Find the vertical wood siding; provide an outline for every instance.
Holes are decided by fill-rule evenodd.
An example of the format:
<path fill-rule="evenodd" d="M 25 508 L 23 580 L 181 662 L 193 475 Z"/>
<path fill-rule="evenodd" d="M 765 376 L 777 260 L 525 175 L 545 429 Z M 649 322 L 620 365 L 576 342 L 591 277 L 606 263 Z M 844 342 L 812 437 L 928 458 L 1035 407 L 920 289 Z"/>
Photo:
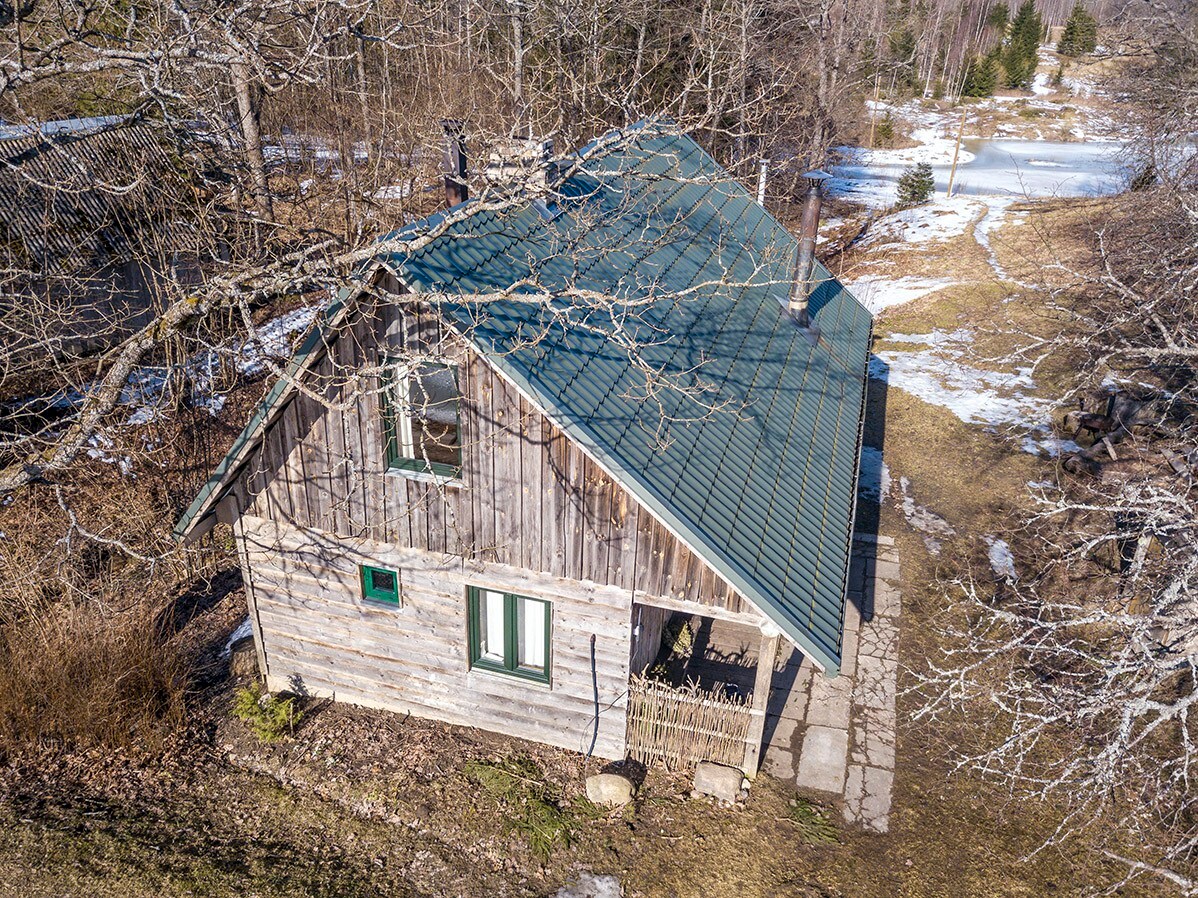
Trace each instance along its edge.
<path fill-rule="evenodd" d="M 248 513 L 293 527 L 316 529 L 338 537 L 358 538 L 537 571 L 556 577 L 613 586 L 647 595 L 688 600 L 740 613 L 754 613 L 744 601 L 485 362 L 439 328 L 433 315 L 416 305 L 393 302 L 366 309 L 346 324 L 304 382 L 308 392 L 297 393 L 250 460 L 236 490 Z M 377 377 L 361 375 L 389 353 L 418 345 L 458 362 L 463 397 L 461 484 L 440 484 L 386 472 Z"/>

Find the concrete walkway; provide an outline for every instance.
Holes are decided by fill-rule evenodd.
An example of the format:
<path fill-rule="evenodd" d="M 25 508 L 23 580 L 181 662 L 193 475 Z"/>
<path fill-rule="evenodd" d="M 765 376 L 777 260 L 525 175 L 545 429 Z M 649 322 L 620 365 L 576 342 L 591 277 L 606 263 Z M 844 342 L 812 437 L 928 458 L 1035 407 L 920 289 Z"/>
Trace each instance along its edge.
<path fill-rule="evenodd" d="M 815 671 L 799 652 L 782 653 L 777 663 L 766 729 L 765 771 L 793 782 L 800 788 L 843 796 L 845 820 L 876 832 L 887 832 L 894 775 L 899 622 L 901 606 L 898 558 L 890 538 L 858 536 L 853 543 L 841 675 L 831 680 Z"/>

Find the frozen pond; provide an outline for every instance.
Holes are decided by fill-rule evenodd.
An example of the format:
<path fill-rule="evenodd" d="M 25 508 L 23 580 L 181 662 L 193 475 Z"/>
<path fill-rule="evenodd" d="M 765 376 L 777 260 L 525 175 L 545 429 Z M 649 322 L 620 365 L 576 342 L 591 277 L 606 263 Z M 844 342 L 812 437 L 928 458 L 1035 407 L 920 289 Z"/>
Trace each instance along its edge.
<path fill-rule="evenodd" d="M 1122 144 L 1115 142 L 1064 142 L 1008 139 L 968 139 L 963 141 L 954 189 L 954 194 L 1082 197 L 1112 194 L 1122 189 L 1128 179 L 1118 159 Z M 850 162 L 833 167 L 837 177 L 831 187 L 835 193 L 874 206 L 886 206 L 894 201 L 896 183 L 905 169 L 925 155 L 919 148 L 901 152 L 903 159 L 887 158 L 901 155 L 892 151 L 848 150 L 854 155 Z M 932 163 L 938 193 L 946 190 L 951 165 L 942 146 L 926 154 Z"/>

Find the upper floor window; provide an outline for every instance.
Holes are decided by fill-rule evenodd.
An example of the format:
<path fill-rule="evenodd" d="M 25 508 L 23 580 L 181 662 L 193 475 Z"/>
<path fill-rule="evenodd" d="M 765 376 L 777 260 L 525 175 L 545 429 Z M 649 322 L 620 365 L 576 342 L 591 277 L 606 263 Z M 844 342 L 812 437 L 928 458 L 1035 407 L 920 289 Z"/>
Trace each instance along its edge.
<path fill-rule="evenodd" d="M 395 372 L 385 382 L 382 404 L 385 428 L 387 465 L 389 469 L 432 473 L 444 477 L 458 477 L 461 467 L 461 433 L 459 419 L 460 394 L 456 367 L 445 363 L 428 361 L 398 363 L 389 360 Z"/>

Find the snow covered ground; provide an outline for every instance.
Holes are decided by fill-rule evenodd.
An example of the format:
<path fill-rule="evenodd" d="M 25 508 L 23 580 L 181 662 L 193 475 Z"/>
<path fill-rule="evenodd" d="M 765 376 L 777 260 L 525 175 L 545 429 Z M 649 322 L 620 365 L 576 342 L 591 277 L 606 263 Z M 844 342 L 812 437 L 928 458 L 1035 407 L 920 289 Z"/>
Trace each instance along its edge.
<path fill-rule="evenodd" d="M 905 304 L 953 284 L 953 280 L 945 278 L 938 279 L 924 278 L 910 276 L 889 280 L 877 275 L 869 275 L 845 284 L 868 310 L 875 315 L 888 308 Z"/>
<path fill-rule="evenodd" d="M 919 248 L 930 242 L 947 241 L 965 233 L 970 225 L 986 211 L 987 204 L 978 198 L 966 196 L 936 196 L 931 202 L 890 214 L 874 223 L 869 232 L 857 245 L 863 247 L 886 244 L 888 249 L 902 249 Z"/>
<path fill-rule="evenodd" d="M 1051 456 L 1079 450 L 1076 444 L 1055 438 L 1045 420 L 1043 399 L 1035 395 L 1036 385 L 1029 368 L 1016 368 L 1014 373 L 983 369 L 970 363 L 973 334 L 964 328 L 949 332 L 937 329 L 921 334 L 889 334 L 882 338 L 887 343 L 898 344 L 905 348 L 880 350 L 870 360 L 869 375 L 930 404 L 943 408 L 965 423 L 984 426 L 990 431 L 1015 438 L 1023 451 Z"/>

